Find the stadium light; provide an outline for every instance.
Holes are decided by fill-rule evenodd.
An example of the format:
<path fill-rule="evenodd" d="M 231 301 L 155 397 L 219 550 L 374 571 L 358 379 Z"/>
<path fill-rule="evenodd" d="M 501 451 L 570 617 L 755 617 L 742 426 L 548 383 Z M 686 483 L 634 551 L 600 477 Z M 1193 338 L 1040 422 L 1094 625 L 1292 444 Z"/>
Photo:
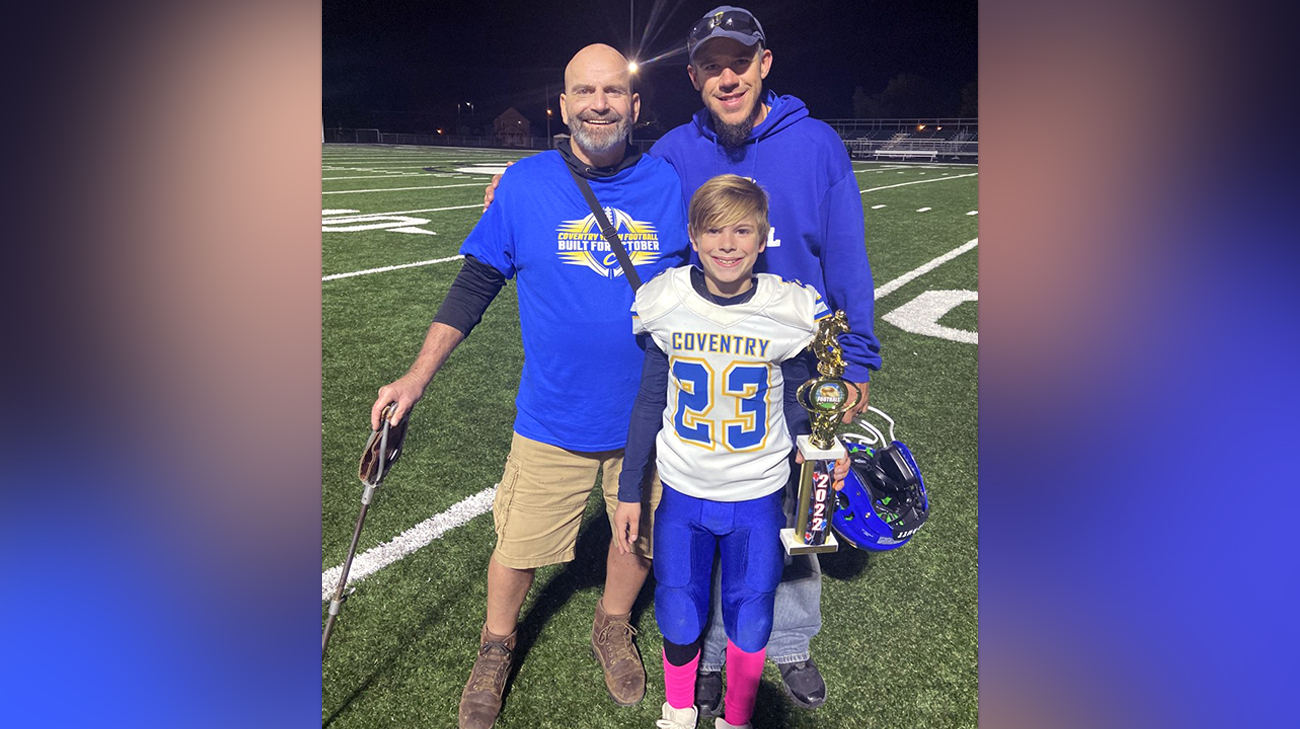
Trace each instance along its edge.
<path fill-rule="evenodd" d="M 551 133 L 552 110 L 549 104 L 551 97 L 550 98 L 549 83 L 545 87 L 546 112 L 547 130 L 547 148 L 549 149 L 553 143 L 553 139 Z"/>
<path fill-rule="evenodd" d="M 629 63 L 628 68 L 629 72 L 633 74 L 637 73 L 639 66 L 637 62 L 634 60 Z"/>

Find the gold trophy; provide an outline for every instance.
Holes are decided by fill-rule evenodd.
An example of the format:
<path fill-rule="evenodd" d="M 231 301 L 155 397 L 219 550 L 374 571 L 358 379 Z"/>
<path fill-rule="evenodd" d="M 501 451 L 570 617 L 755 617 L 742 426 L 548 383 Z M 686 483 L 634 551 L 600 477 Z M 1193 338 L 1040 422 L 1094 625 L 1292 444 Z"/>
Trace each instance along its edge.
<path fill-rule="evenodd" d="M 822 320 L 810 346 L 818 360 L 817 370 L 820 375 L 802 384 L 796 392 L 796 399 L 810 414 L 811 435 L 799 435 L 796 440 L 797 447 L 804 460 L 800 475 L 795 528 L 781 529 L 780 537 L 787 554 L 835 552 L 839 543 L 828 529 L 832 506 L 830 493 L 835 461 L 846 456 L 846 450 L 836 437 L 834 431 L 843 413 L 857 405 L 861 398 L 861 392 L 849 386 L 842 376 L 845 366 L 837 336 L 850 331 L 844 311 L 837 311 L 834 315 Z"/>

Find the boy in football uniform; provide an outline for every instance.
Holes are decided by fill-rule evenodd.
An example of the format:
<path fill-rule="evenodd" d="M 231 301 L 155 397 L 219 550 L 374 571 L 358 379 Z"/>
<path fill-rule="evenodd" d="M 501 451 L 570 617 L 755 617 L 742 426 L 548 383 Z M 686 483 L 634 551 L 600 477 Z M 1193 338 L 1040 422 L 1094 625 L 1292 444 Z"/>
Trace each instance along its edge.
<path fill-rule="evenodd" d="M 701 265 L 666 270 L 638 290 L 633 306 L 633 331 L 645 339 L 646 355 L 620 478 L 614 537 L 620 549 L 630 548 L 640 524 L 640 491 L 657 466 L 664 491 L 653 522 L 656 619 L 664 638 L 665 701 L 658 727 L 695 727 L 698 715 L 693 698 L 702 634 L 707 625 L 714 556 L 720 552 L 723 625 L 727 636 L 725 714 L 716 718 L 716 728 L 749 727 L 772 624 L 774 596 L 784 563 L 778 532 L 785 524 L 781 498 L 789 476 L 792 445 L 785 418 L 786 392 L 781 363 L 797 355 L 813 340 L 818 321 L 831 313 L 815 289 L 752 269 L 768 238 L 767 195 L 753 180 L 729 174 L 710 179 L 693 194 L 688 213 L 688 231 Z"/>

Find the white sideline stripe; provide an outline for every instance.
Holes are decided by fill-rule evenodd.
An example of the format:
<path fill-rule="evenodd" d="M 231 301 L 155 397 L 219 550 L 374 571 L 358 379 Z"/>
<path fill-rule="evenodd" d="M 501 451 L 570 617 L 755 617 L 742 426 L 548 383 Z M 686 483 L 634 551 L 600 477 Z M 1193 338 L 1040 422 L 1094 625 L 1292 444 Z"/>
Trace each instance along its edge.
<path fill-rule="evenodd" d="M 922 181 L 914 181 L 860 190 L 860 193 L 864 193 L 910 185 L 921 184 L 925 184 L 939 181 L 957 179 L 979 175 L 976 173 L 969 173 L 969 174 L 949 176 Z"/>
<path fill-rule="evenodd" d="M 877 300 L 894 291 L 918 277 L 944 263 L 976 247 L 978 243 L 978 237 L 970 241 L 891 281 L 875 290 L 874 300 Z"/>
<path fill-rule="evenodd" d="M 486 187 L 485 183 L 479 182 L 473 183 L 465 183 L 446 185 L 425 186 L 415 187 L 389 188 L 358 190 L 350 190 L 322 192 L 323 195 L 338 194 L 363 193 L 421 190 L 474 186 Z"/>
<path fill-rule="evenodd" d="M 327 281 L 363 275 L 390 271 L 407 268 L 416 267 L 452 261 L 462 259 L 463 255 L 457 255 L 452 257 L 384 267 L 345 273 L 327 275 L 322 277 L 322 282 Z"/>
<path fill-rule="evenodd" d="M 497 486 L 494 485 L 457 503 L 446 510 L 412 527 L 391 540 L 370 549 L 354 558 L 349 571 L 347 584 L 353 584 L 431 543 L 448 531 L 464 524 L 491 509 Z M 322 601 L 330 601 L 344 569 L 341 564 L 322 573 Z"/>

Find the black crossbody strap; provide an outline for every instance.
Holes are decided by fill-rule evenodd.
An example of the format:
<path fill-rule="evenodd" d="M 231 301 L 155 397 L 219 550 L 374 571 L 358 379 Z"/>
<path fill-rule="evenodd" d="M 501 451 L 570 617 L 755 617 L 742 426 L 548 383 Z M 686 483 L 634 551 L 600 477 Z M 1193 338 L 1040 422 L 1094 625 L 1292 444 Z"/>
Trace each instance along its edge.
<path fill-rule="evenodd" d="M 609 242 L 626 277 L 634 292 L 641 286 L 641 282 L 626 250 L 619 239 L 613 226 L 605 214 L 586 179 L 581 176 L 570 165 L 569 170 L 594 215 L 603 237 Z"/>

